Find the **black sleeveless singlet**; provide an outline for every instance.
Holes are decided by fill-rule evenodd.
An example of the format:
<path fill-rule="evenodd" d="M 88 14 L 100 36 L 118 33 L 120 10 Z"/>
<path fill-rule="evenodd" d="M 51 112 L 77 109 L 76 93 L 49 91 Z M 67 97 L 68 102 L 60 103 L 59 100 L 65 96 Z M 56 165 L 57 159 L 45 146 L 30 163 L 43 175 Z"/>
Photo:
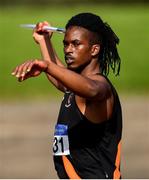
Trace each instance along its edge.
<path fill-rule="evenodd" d="M 99 124 L 95 124 L 89 121 L 80 111 L 76 103 L 75 99 L 75 95 L 71 92 L 66 92 L 63 99 L 60 110 L 58 118 L 57 125 L 63 125 L 67 126 L 68 130 L 68 137 L 70 154 L 67 155 L 67 157 L 73 166 L 80 178 L 85 179 L 92 179 L 119 178 L 121 177 L 120 170 L 120 151 L 122 131 L 122 115 L 120 102 L 117 94 L 114 88 L 108 79 L 106 78 L 111 85 L 114 96 L 114 100 L 113 113 L 110 119 Z M 54 155 L 55 168 L 58 174 L 59 178 L 68 179 L 68 176 L 65 170 L 61 155 L 57 156 Z"/>

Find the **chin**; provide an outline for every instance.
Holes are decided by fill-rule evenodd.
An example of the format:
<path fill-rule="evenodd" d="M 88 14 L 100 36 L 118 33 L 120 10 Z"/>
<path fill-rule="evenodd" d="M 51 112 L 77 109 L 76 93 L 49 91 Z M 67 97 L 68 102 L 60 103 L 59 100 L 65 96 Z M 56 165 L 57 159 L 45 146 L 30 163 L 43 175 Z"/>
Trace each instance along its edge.
<path fill-rule="evenodd" d="M 77 66 L 68 65 L 67 67 L 68 69 L 77 73 L 82 73 L 80 72 L 84 69 L 83 68 L 82 66 L 77 67 L 79 66 L 75 67 Z"/>
<path fill-rule="evenodd" d="M 76 67 L 69 65 L 66 67 L 70 70 L 75 71 L 78 69 Z"/>

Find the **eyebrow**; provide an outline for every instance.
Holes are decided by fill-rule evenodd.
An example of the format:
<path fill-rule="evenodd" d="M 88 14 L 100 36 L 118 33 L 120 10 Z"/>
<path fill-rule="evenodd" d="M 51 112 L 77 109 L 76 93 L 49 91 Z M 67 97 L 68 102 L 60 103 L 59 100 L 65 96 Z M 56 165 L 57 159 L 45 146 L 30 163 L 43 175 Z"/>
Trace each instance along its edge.
<path fill-rule="evenodd" d="M 69 42 L 72 42 L 70 43 L 80 42 L 80 40 L 79 39 L 75 39 Z M 68 43 L 68 41 L 64 40 L 63 39 L 63 43 Z"/>

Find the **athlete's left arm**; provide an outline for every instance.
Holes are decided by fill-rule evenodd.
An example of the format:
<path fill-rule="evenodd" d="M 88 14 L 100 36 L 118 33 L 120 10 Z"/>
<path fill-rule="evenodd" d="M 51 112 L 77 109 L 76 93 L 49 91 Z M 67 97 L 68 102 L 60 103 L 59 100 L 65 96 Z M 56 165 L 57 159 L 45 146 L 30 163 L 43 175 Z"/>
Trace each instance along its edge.
<path fill-rule="evenodd" d="M 108 82 L 102 76 L 96 75 L 88 77 L 76 73 L 68 69 L 58 66 L 55 64 L 51 62 L 50 62 L 46 70 L 46 73 L 48 73 L 63 84 L 65 87 L 79 96 L 82 97 L 89 99 L 96 99 L 101 100 L 105 98 L 108 98 L 111 93 L 111 88 Z"/>
<path fill-rule="evenodd" d="M 88 77 L 76 73 L 71 70 L 67 69 L 63 67 L 59 66 L 53 62 L 37 60 L 30 60 L 18 66 L 13 70 L 12 75 L 16 76 L 17 77 L 19 81 L 23 81 L 29 78 L 39 76 L 43 71 L 51 76 L 60 82 L 65 88 L 70 90 L 79 96 L 87 99 L 102 100 L 108 98 L 110 94 L 110 87 L 106 81 L 100 76 L 94 75 L 90 76 L 86 76 Z"/>

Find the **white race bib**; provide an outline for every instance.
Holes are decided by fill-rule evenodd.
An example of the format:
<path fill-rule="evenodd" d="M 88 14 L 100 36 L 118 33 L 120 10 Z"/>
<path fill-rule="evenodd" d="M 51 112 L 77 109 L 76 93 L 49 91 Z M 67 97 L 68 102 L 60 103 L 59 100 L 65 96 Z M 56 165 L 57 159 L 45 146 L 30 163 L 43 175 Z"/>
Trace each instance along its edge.
<path fill-rule="evenodd" d="M 68 132 L 68 126 L 63 124 L 57 124 L 55 128 L 54 138 L 53 149 L 53 154 L 56 156 L 65 155 L 69 155 L 70 153 L 69 147 Z"/>

